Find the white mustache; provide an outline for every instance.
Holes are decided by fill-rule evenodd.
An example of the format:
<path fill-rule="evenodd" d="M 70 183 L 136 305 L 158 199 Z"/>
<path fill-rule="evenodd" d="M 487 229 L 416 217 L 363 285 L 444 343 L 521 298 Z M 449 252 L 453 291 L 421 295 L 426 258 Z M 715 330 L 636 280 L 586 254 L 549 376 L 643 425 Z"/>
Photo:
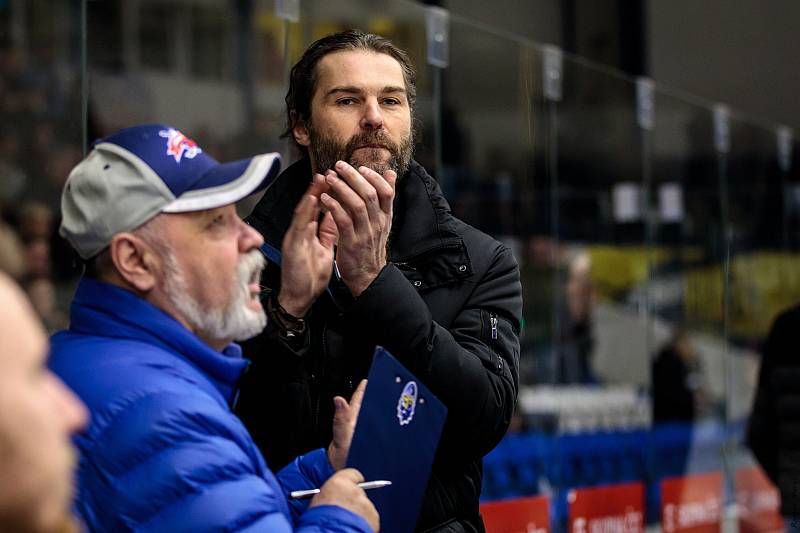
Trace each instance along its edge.
<path fill-rule="evenodd" d="M 266 261 L 262 253 L 258 250 L 254 249 L 242 256 L 237 267 L 237 282 L 246 289 L 248 284 L 254 282 L 259 282 L 261 273 L 266 265 Z"/>

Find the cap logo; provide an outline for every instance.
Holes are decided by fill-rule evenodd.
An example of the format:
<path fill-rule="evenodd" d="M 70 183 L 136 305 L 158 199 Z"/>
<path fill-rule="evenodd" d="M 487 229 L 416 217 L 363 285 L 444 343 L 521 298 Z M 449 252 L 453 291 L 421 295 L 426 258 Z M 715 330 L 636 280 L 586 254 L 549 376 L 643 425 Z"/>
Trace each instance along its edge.
<path fill-rule="evenodd" d="M 194 158 L 197 154 L 202 152 L 202 150 L 195 141 L 187 137 L 179 131 L 173 128 L 159 131 L 159 135 L 167 139 L 166 144 L 167 148 L 166 155 L 174 157 L 176 163 L 180 163 L 182 156 L 190 159 Z"/>

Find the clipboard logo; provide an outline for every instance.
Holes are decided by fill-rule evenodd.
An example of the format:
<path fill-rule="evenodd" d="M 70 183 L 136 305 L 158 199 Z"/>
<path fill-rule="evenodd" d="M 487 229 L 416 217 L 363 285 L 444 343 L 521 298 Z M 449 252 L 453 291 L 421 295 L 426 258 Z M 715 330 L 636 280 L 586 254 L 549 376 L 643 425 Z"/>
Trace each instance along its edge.
<path fill-rule="evenodd" d="M 381 517 L 381 533 L 411 533 L 414 529 L 423 500 L 441 433 L 447 417 L 447 409 L 427 387 L 423 380 L 417 378 L 383 348 L 377 346 L 368 377 L 368 382 L 346 464 L 357 469 L 368 479 L 386 479 L 392 481 L 392 485 L 379 490 L 368 491 L 368 497 L 373 502 Z"/>
<path fill-rule="evenodd" d="M 401 426 L 409 424 L 413 418 L 417 401 L 418 389 L 417 385 L 415 381 L 408 381 L 404 387 L 399 398 L 397 406 L 397 415 L 399 423 Z"/>

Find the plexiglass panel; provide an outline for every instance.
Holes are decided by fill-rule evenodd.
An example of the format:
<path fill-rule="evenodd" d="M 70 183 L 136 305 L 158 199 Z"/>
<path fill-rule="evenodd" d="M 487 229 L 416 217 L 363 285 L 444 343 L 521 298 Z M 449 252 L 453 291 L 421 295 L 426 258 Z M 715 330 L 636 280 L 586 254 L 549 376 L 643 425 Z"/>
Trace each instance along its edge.
<path fill-rule="evenodd" d="M 136 0 L 128 1 L 88 2 L 89 77 L 91 81 L 89 95 L 90 137 L 97 138 L 122 127 L 147 122 L 164 122 L 182 129 L 195 138 L 216 158 L 228 160 L 259 152 L 280 150 L 285 146 L 279 139 L 283 126 L 283 98 L 286 76 L 286 44 L 297 31 L 297 26 L 278 18 L 271 1 L 240 3 L 232 7 L 211 2 L 196 2 L 183 7 L 174 2 Z"/>
<path fill-rule="evenodd" d="M 541 84 L 537 82 L 540 61 L 536 50 L 487 31 L 468 21 L 452 20 L 450 66 L 442 72 L 442 98 L 440 104 L 442 134 L 437 143 L 441 152 L 441 166 L 437 175 L 455 215 L 511 246 L 519 263 L 523 280 L 524 302 L 521 363 L 522 381 L 527 383 L 545 380 L 538 368 L 539 352 L 550 343 L 549 311 L 552 305 L 552 277 L 547 266 L 551 259 L 547 244 L 550 239 L 550 205 L 544 168 L 544 137 L 547 127 L 541 117 L 542 107 Z"/>
<path fill-rule="evenodd" d="M 653 176 L 651 192 L 651 215 L 653 219 L 653 237 L 650 297 L 653 320 L 652 389 L 654 418 L 651 439 L 653 462 L 648 504 L 651 518 L 662 523 L 665 530 L 680 522 L 689 507 L 702 509 L 701 521 L 709 527 L 720 527 L 724 505 L 722 455 L 725 436 L 724 404 L 726 389 L 725 375 L 726 361 L 723 289 L 725 252 L 718 244 L 724 226 L 719 191 L 726 172 L 724 156 L 716 149 L 714 111 L 702 102 L 688 101 L 667 91 L 657 90 L 655 103 L 656 119 L 653 137 Z"/>
<path fill-rule="evenodd" d="M 797 142 L 786 129 L 645 80 L 639 80 L 468 19 L 449 17 L 449 29 L 432 49 L 447 51 L 446 62 L 429 63 L 428 7 L 406 0 L 323 0 L 230 2 L 160 0 L 0 1 L 0 22 L 7 29 L 0 43 L 0 267 L 21 279 L 49 329 L 63 327 L 66 307 L 78 268 L 65 242 L 56 237 L 61 186 L 92 141 L 122 127 L 158 120 L 182 128 L 221 161 L 277 150 L 288 164 L 298 156 L 281 136 L 286 126 L 284 99 L 290 67 L 314 39 L 352 26 L 387 36 L 409 52 L 418 70 L 416 157 L 437 179 L 457 216 L 509 245 L 519 262 L 524 296 L 519 405 L 509 434 L 485 460 L 482 502 L 525 497 L 547 497 L 518 504 L 548 510 L 545 520 L 556 532 L 591 523 L 591 514 L 618 496 L 628 502 L 619 515 L 630 523 L 672 532 L 691 518 L 697 525 L 740 524 L 750 532 L 778 528 L 777 496 L 745 445 L 747 421 L 756 391 L 765 340 L 776 317 L 800 300 L 800 173 Z"/>
<path fill-rule="evenodd" d="M 70 170 L 82 157 L 84 149 L 81 82 L 81 4 L 77 2 L 53 2 L 35 0 L 28 2 L 0 2 L 0 23 L 2 27 L 0 53 L 0 270 L 9 273 L 20 281 L 48 330 L 52 331 L 66 326 L 65 310 L 71 296 L 73 280 L 77 273 L 71 250 L 57 235 L 60 209 L 60 192 Z"/>
<path fill-rule="evenodd" d="M 557 459 L 560 465 L 554 519 L 556 526 L 572 530 L 585 520 L 591 528 L 591 518 L 579 507 L 601 510 L 603 497 L 594 490 L 600 487 L 625 491 L 643 500 L 648 475 L 646 430 L 650 427 L 650 401 L 647 392 L 650 379 L 649 313 L 644 299 L 648 278 L 646 190 L 646 158 L 642 156 L 645 136 L 637 117 L 637 95 L 634 80 L 587 64 L 580 59 L 566 56 L 563 63 L 562 98 L 546 104 L 556 110 L 547 117 L 558 147 L 550 168 L 554 216 L 553 239 L 557 244 L 559 261 L 555 265 L 558 289 L 551 312 L 556 322 L 552 350 L 553 387 L 547 392 L 555 394 L 560 405 L 559 428 L 556 434 Z M 643 524 L 646 518 L 644 505 L 633 505 L 627 520 Z"/>

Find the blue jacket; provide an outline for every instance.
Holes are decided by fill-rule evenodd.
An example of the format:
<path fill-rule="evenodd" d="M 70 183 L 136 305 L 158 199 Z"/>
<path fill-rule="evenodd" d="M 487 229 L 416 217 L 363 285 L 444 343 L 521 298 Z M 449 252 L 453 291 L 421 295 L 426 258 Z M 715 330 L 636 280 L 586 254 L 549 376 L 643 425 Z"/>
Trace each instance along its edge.
<path fill-rule="evenodd" d="M 83 279 L 72 303 L 70 329 L 53 336 L 50 366 L 85 402 L 93 415 L 88 430 L 76 439 L 80 452 L 77 509 L 90 531 L 176 531 L 371 532 L 366 520 L 336 505 L 307 509 L 307 500 L 286 502 L 288 491 L 320 486 L 333 472 L 323 449 L 298 458 L 275 476 L 269 471 L 246 429 L 230 410 L 237 394 L 237 382 L 248 365 L 236 343 L 228 346 L 222 353 L 216 352 L 170 316 L 127 290 L 90 279 Z"/>

